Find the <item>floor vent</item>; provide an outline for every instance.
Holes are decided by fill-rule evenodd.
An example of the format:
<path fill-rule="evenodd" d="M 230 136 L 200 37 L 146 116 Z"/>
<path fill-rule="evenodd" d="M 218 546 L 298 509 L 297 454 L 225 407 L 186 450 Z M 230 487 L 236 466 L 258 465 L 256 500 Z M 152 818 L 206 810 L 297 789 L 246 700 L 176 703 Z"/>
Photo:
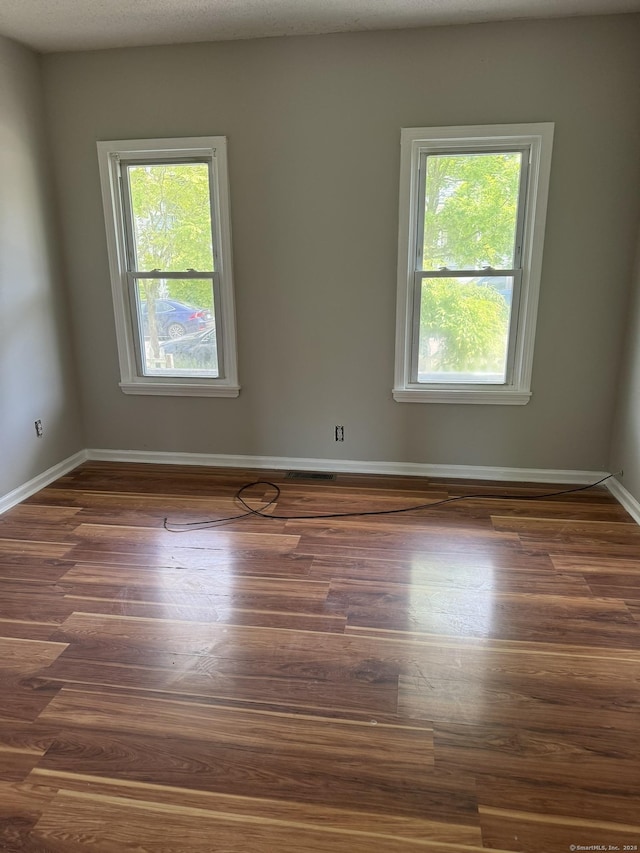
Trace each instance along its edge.
<path fill-rule="evenodd" d="M 298 471 L 288 471 L 284 479 L 305 480 L 335 480 L 336 477 L 335 473 L 314 472 Z"/>

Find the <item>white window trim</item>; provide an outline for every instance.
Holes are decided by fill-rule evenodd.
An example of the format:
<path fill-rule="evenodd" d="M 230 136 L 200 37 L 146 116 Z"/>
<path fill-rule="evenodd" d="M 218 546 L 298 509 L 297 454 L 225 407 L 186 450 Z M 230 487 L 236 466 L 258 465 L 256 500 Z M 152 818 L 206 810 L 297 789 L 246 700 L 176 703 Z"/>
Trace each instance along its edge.
<path fill-rule="evenodd" d="M 394 399 L 399 402 L 412 402 L 525 405 L 531 397 L 531 380 L 537 311 L 538 305 L 554 124 L 550 123 L 428 128 L 403 128 L 401 134 L 398 275 Z M 435 148 L 474 150 L 492 145 L 530 146 L 531 153 L 528 176 L 524 228 L 521 290 L 515 329 L 515 349 L 511 381 L 504 385 L 427 385 L 411 381 L 416 243 L 418 232 L 418 173 L 421 152 Z"/>
<path fill-rule="evenodd" d="M 233 284 L 229 191 L 227 167 L 226 138 L 221 136 L 203 137 L 105 141 L 97 142 L 110 275 L 114 308 L 117 344 L 121 376 L 120 387 L 125 394 L 238 397 L 240 389 L 238 378 L 234 292 Z M 216 267 L 220 281 L 220 306 L 223 376 L 214 378 L 143 376 L 138 372 L 131 312 L 127 291 L 127 266 L 122 201 L 119 184 L 118 159 L 138 158 L 162 160 L 168 157 L 202 156 L 211 158 L 213 179 L 211 188 L 214 217 L 214 245 L 216 249 Z"/>

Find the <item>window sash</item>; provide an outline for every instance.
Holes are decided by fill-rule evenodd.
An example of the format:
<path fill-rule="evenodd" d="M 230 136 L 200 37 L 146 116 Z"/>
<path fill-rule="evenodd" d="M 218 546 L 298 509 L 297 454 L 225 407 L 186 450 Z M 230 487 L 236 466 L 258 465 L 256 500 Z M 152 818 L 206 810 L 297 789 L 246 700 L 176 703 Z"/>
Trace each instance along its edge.
<path fill-rule="evenodd" d="M 142 315 L 138 298 L 139 290 L 136 284 L 139 280 L 156 279 L 201 280 L 210 279 L 212 283 L 214 318 L 216 334 L 216 349 L 218 369 L 217 375 L 210 374 L 208 378 L 224 378 L 224 356 L 221 302 L 221 286 L 220 275 L 216 273 L 192 272 L 187 274 L 177 273 L 154 273 L 127 273 L 127 298 L 132 321 L 132 329 L 134 340 L 135 359 L 137 371 L 140 376 L 158 378 L 156 374 L 146 373 L 143 360 L 144 342 L 142 331 Z M 179 370 L 163 373 L 161 378 L 179 378 L 187 384 L 199 382 L 201 377 L 192 377 L 186 376 Z M 208 377 L 203 373 L 204 378 Z"/>
<path fill-rule="evenodd" d="M 510 386 L 513 382 L 519 310 L 523 269 L 523 250 L 531 152 L 531 145 L 477 145 L 461 139 L 457 145 L 428 145 L 419 149 L 415 194 L 417 209 L 415 225 L 415 264 L 412 285 L 411 303 L 412 307 L 411 328 L 410 370 L 409 383 L 420 388 L 444 389 L 453 386 L 461 390 L 465 387 L 476 389 L 481 386 L 502 387 Z M 438 155 L 443 156 L 452 155 L 503 154 L 520 152 L 521 156 L 513 252 L 513 268 L 499 269 L 493 267 L 460 269 L 456 268 L 424 269 L 424 261 L 426 180 L 429 156 Z M 458 278 L 513 276 L 513 292 L 509 317 L 505 378 L 503 382 L 494 382 L 483 380 L 465 382 L 452 380 L 448 382 L 418 381 L 419 344 L 420 340 L 420 312 L 422 280 L 432 278 Z"/>
<path fill-rule="evenodd" d="M 118 159 L 118 171 L 124 229 L 124 240 L 127 272 L 152 273 L 159 272 L 155 270 L 138 270 L 135 234 L 133 220 L 133 210 L 128 169 L 129 166 L 148 166 L 175 165 L 190 163 L 208 165 L 208 188 L 211 231 L 210 236 L 214 266 L 217 267 L 217 259 L 216 242 L 214 238 L 216 231 L 215 205 L 213 195 L 214 182 L 215 178 L 213 170 L 213 157 L 181 157 Z M 171 277 L 172 273 L 166 271 L 161 277 Z M 181 271 L 173 271 L 177 277 L 181 275 Z M 191 271 L 188 267 L 185 272 Z"/>
<path fill-rule="evenodd" d="M 483 386 L 498 387 L 506 387 L 512 385 L 513 381 L 517 339 L 517 331 L 522 282 L 522 269 L 498 270 L 482 270 L 448 271 L 415 271 L 413 278 L 411 333 L 411 360 L 410 383 L 417 388 L 445 389 L 452 386 L 461 391 L 465 388 L 476 389 Z M 513 279 L 513 289 L 509 317 L 505 374 L 504 382 L 492 382 L 487 380 L 438 382 L 434 381 L 419 381 L 418 376 L 422 283 L 426 279 L 449 278 L 472 278 L 509 277 Z"/>
<path fill-rule="evenodd" d="M 513 268 L 522 269 L 524 233 L 527 202 L 527 192 L 531 154 L 531 145 L 481 146 L 467 144 L 465 145 L 420 147 L 416 177 L 417 185 L 415 190 L 418 205 L 416 223 L 416 238 L 415 271 L 437 272 L 437 270 L 425 270 L 423 263 L 425 230 L 425 191 L 427 171 L 427 161 L 430 156 L 465 155 L 521 153 L 521 157 L 514 248 Z M 450 271 L 457 275 L 463 271 L 454 268 Z M 487 268 L 488 275 L 491 268 Z"/>
<path fill-rule="evenodd" d="M 192 163 L 207 165 L 208 171 L 208 190 L 211 228 L 210 237 L 213 257 L 215 264 L 216 254 L 214 236 L 216 224 L 212 190 L 214 178 L 212 166 L 212 157 L 171 157 L 169 158 L 145 158 L 119 159 L 118 164 L 123 218 L 125 254 L 127 263 L 127 296 L 131 314 L 136 368 L 138 375 L 146 377 L 155 376 L 145 371 L 144 348 L 144 338 L 142 334 L 142 317 L 136 284 L 138 280 L 154 279 L 193 280 L 211 279 L 212 285 L 218 373 L 208 378 L 224 377 L 223 336 L 220 307 L 221 301 L 220 276 L 212 270 L 197 270 L 189 267 L 184 271 L 173 271 L 157 269 L 151 270 L 138 270 L 135 233 L 133 219 L 133 211 L 128 166 L 156 166 Z M 162 378 L 179 378 L 188 384 L 199 381 L 199 377 L 189 377 L 178 371 L 173 372 L 167 371 Z"/>

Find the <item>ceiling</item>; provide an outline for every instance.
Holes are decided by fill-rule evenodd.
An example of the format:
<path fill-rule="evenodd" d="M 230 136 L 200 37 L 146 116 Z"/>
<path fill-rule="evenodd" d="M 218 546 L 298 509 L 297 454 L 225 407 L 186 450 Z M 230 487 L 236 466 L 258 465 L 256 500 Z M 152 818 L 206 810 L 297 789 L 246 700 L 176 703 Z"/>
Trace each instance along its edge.
<path fill-rule="evenodd" d="M 640 12 L 640 0 L 0 0 L 0 32 L 43 53 L 116 47 L 226 40 L 270 36 L 299 35 L 525 19 Z"/>

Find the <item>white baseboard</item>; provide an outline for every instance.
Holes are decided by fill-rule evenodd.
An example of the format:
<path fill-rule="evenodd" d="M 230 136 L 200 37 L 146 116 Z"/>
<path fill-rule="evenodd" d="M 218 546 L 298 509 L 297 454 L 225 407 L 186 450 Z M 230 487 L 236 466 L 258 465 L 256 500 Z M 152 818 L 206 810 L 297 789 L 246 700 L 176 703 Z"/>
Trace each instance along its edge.
<path fill-rule="evenodd" d="M 611 493 L 626 510 L 639 525 L 640 523 L 640 503 L 617 479 L 613 478 L 606 482 L 607 487 Z"/>
<path fill-rule="evenodd" d="M 324 471 L 340 473 L 361 473 L 439 478 L 490 480 L 513 482 L 553 483 L 587 485 L 607 476 L 607 472 L 562 469 L 508 468 L 502 467 L 391 462 L 313 458 L 143 451 L 99 449 L 89 449 L 80 451 L 48 469 L 21 486 L 0 497 L 0 514 L 4 512 L 64 475 L 86 460 L 166 464 L 258 469 Z M 615 478 L 606 482 L 607 488 L 636 521 L 640 524 L 640 503 Z"/>
<path fill-rule="evenodd" d="M 48 469 L 5 495 L 0 496 L 0 515 L 67 473 L 89 458 L 86 450 L 82 450 Z"/>
<path fill-rule="evenodd" d="M 607 472 L 595 471 L 493 467 L 484 466 L 452 465 L 310 458 L 191 453 L 89 449 L 87 453 L 90 460 L 167 464 L 196 465 L 200 466 L 287 470 L 327 471 L 339 473 L 361 473 L 442 478 L 493 480 L 512 482 L 564 483 L 586 485 L 607 476 Z"/>

